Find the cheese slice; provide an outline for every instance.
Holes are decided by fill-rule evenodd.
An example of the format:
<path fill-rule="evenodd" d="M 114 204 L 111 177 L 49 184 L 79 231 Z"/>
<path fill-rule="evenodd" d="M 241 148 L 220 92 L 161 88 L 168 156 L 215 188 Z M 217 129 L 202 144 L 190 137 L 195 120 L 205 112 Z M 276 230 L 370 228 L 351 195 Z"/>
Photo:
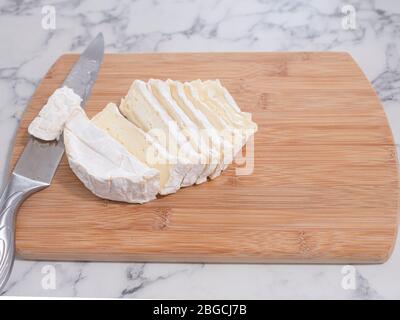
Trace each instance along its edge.
<path fill-rule="evenodd" d="M 198 92 L 200 100 L 204 103 L 220 117 L 230 129 L 232 134 L 231 138 L 236 142 L 232 143 L 237 146 L 234 151 L 236 155 L 247 142 L 250 137 L 253 136 L 258 126 L 252 121 L 248 119 L 248 117 L 240 112 L 234 111 L 223 99 L 219 99 L 215 92 L 214 88 L 210 89 L 210 80 L 208 86 L 199 80 L 197 80 L 190 83 L 194 89 Z"/>
<path fill-rule="evenodd" d="M 242 115 L 247 121 L 252 121 L 252 117 L 251 113 L 247 112 L 242 112 L 237 104 L 234 99 L 226 88 L 221 84 L 220 80 L 216 79 L 217 80 L 209 80 L 203 81 L 203 85 L 209 90 L 210 95 L 215 97 L 222 101 L 227 108 Z"/>
<path fill-rule="evenodd" d="M 27 131 L 33 136 L 42 140 L 49 141 L 58 139 L 62 132 L 66 121 L 70 115 L 75 109 L 80 108 L 80 104 L 82 100 L 80 96 L 74 93 L 72 89 L 65 86 L 64 87 L 57 89 L 50 97 L 37 116 L 30 124 Z"/>
<path fill-rule="evenodd" d="M 199 129 L 206 140 L 213 153 L 217 155 L 217 159 L 218 163 L 213 173 L 209 177 L 213 179 L 220 175 L 222 171 L 226 166 L 225 163 L 228 163 L 231 159 L 226 158 L 224 155 L 224 144 L 229 144 L 228 142 L 224 142 L 213 125 L 209 121 L 205 115 L 193 105 L 192 101 L 186 96 L 183 83 L 177 81 L 167 80 L 167 83 L 170 89 L 171 94 L 174 100 L 179 107 L 186 115 Z"/>
<path fill-rule="evenodd" d="M 180 187 L 183 179 L 191 166 L 179 162 L 177 158 L 172 157 L 162 145 L 160 145 L 156 139 L 149 135 L 123 116 L 119 111 L 117 106 L 110 102 L 101 112 L 94 116 L 91 120 L 94 124 L 108 133 L 112 137 L 120 143 L 136 158 L 150 167 L 156 169 L 160 172 L 160 194 L 164 195 L 176 192 Z"/>
<path fill-rule="evenodd" d="M 209 122 L 220 137 L 220 138 L 223 143 L 223 148 L 224 162 L 223 169 L 225 170 L 228 165 L 233 162 L 233 159 L 237 152 L 239 152 L 243 145 L 242 140 L 242 136 L 241 132 L 236 131 L 226 120 L 217 113 L 201 99 L 199 93 L 190 83 L 186 82 L 183 85 L 186 96 L 191 102 L 194 107 L 199 111 L 203 113 Z"/>
<path fill-rule="evenodd" d="M 204 170 L 206 165 L 203 161 L 202 156 L 194 150 L 190 143 L 182 133 L 177 125 L 162 107 L 157 100 L 152 94 L 146 83 L 140 80 L 135 80 L 131 86 L 125 98 L 121 100 L 120 111 L 129 120 L 149 134 L 155 137 L 161 145 L 167 148 L 168 152 L 179 159 L 181 163 L 191 164 L 191 170 L 187 173 L 182 182 L 182 186 L 190 186 L 197 182 L 198 178 Z"/>
<path fill-rule="evenodd" d="M 202 98 L 208 100 L 224 113 L 225 117 L 233 124 L 238 124 L 239 127 L 249 129 L 253 129 L 254 132 L 257 131 L 257 127 L 256 123 L 251 120 L 251 114 L 246 112 L 242 112 L 226 88 L 222 86 L 221 82 L 218 80 L 209 80 L 205 81 L 197 80 L 190 83 L 197 89 L 199 93 Z"/>
<path fill-rule="evenodd" d="M 65 148 L 69 164 L 72 170 L 85 186 L 94 194 L 102 198 L 118 201 L 123 201 L 131 203 L 143 203 L 154 199 L 160 190 L 160 179 L 158 171 L 148 167 L 138 160 L 132 155 L 118 142 L 88 119 L 82 109 L 75 109 L 66 123 L 64 131 L 64 138 Z"/>
<path fill-rule="evenodd" d="M 219 80 L 208 80 L 202 82 L 203 87 L 207 92 L 208 97 L 217 102 L 217 105 L 221 108 L 223 108 L 226 113 L 231 115 L 231 117 L 238 116 L 241 118 L 241 122 L 243 131 L 246 136 L 245 140 L 247 141 L 250 137 L 254 135 L 258 128 L 256 123 L 252 121 L 251 113 L 246 112 L 242 112 L 227 89 L 223 86 Z"/>
<path fill-rule="evenodd" d="M 196 183 L 201 183 L 207 180 L 207 177 L 213 174 L 219 162 L 219 154 L 214 151 L 203 138 L 199 129 L 178 105 L 171 94 L 170 88 L 167 82 L 159 80 L 151 79 L 148 83 L 152 93 L 157 99 L 161 106 L 166 110 L 169 115 L 178 125 L 180 129 L 185 135 L 190 142 L 194 150 L 201 154 L 205 159 L 206 168 L 197 179 Z"/>
<path fill-rule="evenodd" d="M 240 111 L 235 102 L 236 108 L 231 104 L 229 104 L 225 94 L 222 93 L 227 90 L 222 87 L 219 81 L 216 80 L 214 81 L 209 80 L 204 82 L 199 80 L 191 81 L 191 85 L 198 91 L 200 98 L 222 117 L 224 118 L 226 122 L 230 124 L 234 127 L 245 131 L 252 130 L 253 134 L 257 129 L 257 125 L 249 118 L 248 114 Z"/>

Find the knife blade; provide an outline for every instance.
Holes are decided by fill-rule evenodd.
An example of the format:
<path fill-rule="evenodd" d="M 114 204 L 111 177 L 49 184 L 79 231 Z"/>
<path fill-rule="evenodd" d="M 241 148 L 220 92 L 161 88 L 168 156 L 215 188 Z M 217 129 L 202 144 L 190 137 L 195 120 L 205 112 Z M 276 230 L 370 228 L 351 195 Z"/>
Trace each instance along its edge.
<path fill-rule="evenodd" d="M 50 183 L 53 176 L 64 151 L 64 144 L 61 136 L 59 140 L 47 142 L 40 140 L 30 136 L 29 140 L 15 167 L 14 172 L 28 178 L 46 183 Z M 96 79 L 97 75 L 102 59 L 104 51 L 104 42 L 103 35 L 100 33 L 90 44 L 80 56 L 78 60 L 74 65 L 62 85 L 69 87 L 82 98 L 81 106 L 84 107 L 87 99 L 90 94 L 91 89 Z"/>
<path fill-rule="evenodd" d="M 17 210 L 23 201 L 31 194 L 49 186 L 55 173 L 64 152 L 64 148 L 63 137 L 55 141 L 42 141 L 30 135 L 28 142 L 23 151 L 0 198 L 0 295 L 2 289 L 5 285 L 11 273 L 15 252 L 15 218 Z M 103 36 L 100 32 L 80 56 L 65 79 L 62 86 L 66 86 L 70 88 L 82 98 L 81 106 L 84 107 L 94 84 L 101 64 L 104 52 L 104 41 Z"/>

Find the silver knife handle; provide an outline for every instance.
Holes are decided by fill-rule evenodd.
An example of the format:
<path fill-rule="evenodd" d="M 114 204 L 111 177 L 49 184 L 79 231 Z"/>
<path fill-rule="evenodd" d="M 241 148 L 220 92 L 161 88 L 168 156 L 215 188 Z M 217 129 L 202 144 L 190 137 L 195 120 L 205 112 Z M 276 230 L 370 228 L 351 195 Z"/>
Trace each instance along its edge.
<path fill-rule="evenodd" d="M 29 195 L 50 185 L 48 184 L 32 180 L 14 173 L 13 173 L 0 198 L 0 293 L 1 295 L 1 290 L 5 285 L 11 273 L 14 260 L 15 250 L 15 218 L 17 210 L 21 204 Z"/>

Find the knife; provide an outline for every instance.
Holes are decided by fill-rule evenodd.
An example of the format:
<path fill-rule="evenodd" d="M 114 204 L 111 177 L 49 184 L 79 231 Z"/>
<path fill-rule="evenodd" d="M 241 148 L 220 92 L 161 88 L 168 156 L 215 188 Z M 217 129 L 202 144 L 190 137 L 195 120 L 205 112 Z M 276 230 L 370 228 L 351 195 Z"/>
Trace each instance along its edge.
<path fill-rule="evenodd" d="M 15 221 L 16 213 L 20 205 L 28 196 L 49 186 L 64 152 L 64 144 L 62 135 L 58 141 L 45 142 L 30 136 L 28 142 L 19 158 L 6 186 L 0 198 L 0 294 L 2 289 L 5 285 L 11 273 L 15 254 Z M 104 53 L 104 41 L 103 36 L 100 32 L 96 37 L 89 45 L 79 58 L 64 81 L 63 86 L 69 87 L 82 98 L 81 106 L 84 107 L 93 85 L 96 79 Z"/>

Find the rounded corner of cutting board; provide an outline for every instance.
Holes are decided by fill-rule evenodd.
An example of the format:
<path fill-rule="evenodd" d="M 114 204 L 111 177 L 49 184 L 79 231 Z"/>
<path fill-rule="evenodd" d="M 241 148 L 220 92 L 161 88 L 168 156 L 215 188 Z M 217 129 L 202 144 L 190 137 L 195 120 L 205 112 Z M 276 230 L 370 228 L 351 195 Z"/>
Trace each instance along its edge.
<path fill-rule="evenodd" d="M 329 53 L 196 53 L 164 54 L 142 54 L 106 55 L 87 107 L 89 114 L 97 113 L 108 101 L 120 101 L 133 78 L 174 78 L 178 80 L 220 78 L 243 109 L 252 113 L 260 128 L 255 137 L 255 167 L 253 176 L 236 177 L 232 168 L 207 184 L 183 189 L 174 194 L 141 206 L 132 206 L 98 199 L 85 189 L 71 171 L 64 157 L 51 186 L 27 199 L 17 217 L 17 251 L 20 257 L 33 259 L 80 260 L 257 262 L 378 263 L 389 257 L 396 238 L 392 228 L 397 225 L 398 176 L 393 141 L 382 107 L 364 75 L 351 57 Z M 58 59 L 40 83 L 22 119 L 13 155 L 15 160 L 23 148 L 27 126 L 53 91 L 60 85 L 76 58 L 77 54 L 65 54 Z"/>
<path fill-rule="evenodd" d="M 383 115 L 383 120 L 384 124 L 388 129 L 388 137 L 389 143 L 388 145 L 391 150 L 393 156 L 395 169 L 396 174 L 398 182 L 398 186 L 397 190 L 398 196 L 397 195 L 398 200 L 397 209 L 395 229 L 392 246 L 388 253 L 386 258 L 383 262 L 387 261 L 390 257 L 394 249 L 396 242 L 397 238 L 399 218 L 400 212 L 400 184 L 399 177 L 400 179 L 399 170 L 400 166 L 398 152 L 395 142 L 392 130 L 391 129 L 388 118 L 386 114 L 382 103 L 377 93 L 366 75 L 363 71 L 361 67 L 356 60 L 351 54 L 346 52 L 349 58 L 355 66 L 358 71 L 364 79 L 366 86 L 368 86 L 371 92 L 374 97 L 377 104 L 378 109 L 380 110 Z"/>

